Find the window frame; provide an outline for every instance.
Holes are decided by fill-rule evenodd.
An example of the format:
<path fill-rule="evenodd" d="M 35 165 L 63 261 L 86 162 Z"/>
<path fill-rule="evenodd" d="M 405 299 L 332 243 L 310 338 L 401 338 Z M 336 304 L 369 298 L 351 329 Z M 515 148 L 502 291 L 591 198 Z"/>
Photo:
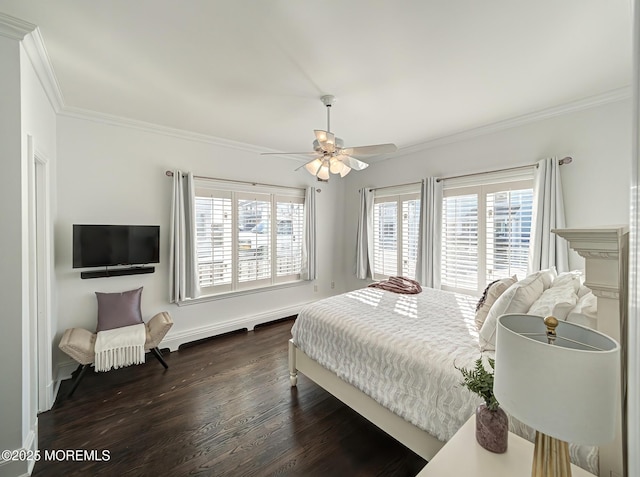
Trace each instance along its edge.
<path fill-rule="evenodd" d="M 213 299 L 233 295 L 238 295 L 262 291 L 283 286 L 288 286 L 304 282 L 301 276 L 301 268 L 303 260 L 301 246 L 298 261 L 298 273 L 283 275 L 278 276 L 277 269 L 278 256 L 277 237 L 277 203 L 293 202 L 302 204 L 302 224 L 306 212 L 305 193 L 303 189 L 273 186 L 250 185 L 228 181 L 208 179 L 195 179 L 195 205 L 196 224 L 198 224 L 197 214 L 198 212 L 197 197 L 211 197 L 230 198 L 231 202 L 231 282 L 226 284 L 206 286 L 201 286 L 201 294 L 199 299 Z M 239 205 L 241 200 L 250 200 L 267 201 L 269 205 L 269 234 L 268 238 L 269 256 L 269 276 L 264 278 L 245 280 L 240 279 L 240 265 L 241 261 L 240 252 L 241 231 L 239 227 L 240 219 Z M 300 230 L 300 241 L 304 240 L 304 225 Z M 200 262 L 198 259 L 198 280 L 201 284 Z M 212 249 L 214 240 L 212 235 L 211 240 Z M 195 241 L 198 247 L 198 234 Z M 256 267 L 258 259 L 256 255 Z"/>
<path fill-rule="evenodd" d="M 406 201 L 416 200 L 420 203 L 421 197 L 419 185 L 408 188 L 397 188 L 384 192 L 374 191 L 373 210 L 373 246 L 372 255 L 373 263 L 371 264 L 372 278 L 375 280 L 381 280 L 388 279 L 391 275 L 376 272 L 376 258 L 377 254 L 376 239 L 382 231 L 376 227 L 375 212 L 376 205 L 382 203 L 395 203 L 396 207 L 396 220 L 395 225 L 396 239 L 395 243 L 396 251 L 396 268 L 395 275 L 404 275 L 404 258 L 403 254 L 404 238 L 403 205 Z M 410 277 L 415 279 L 415 268 Z M 419 230 L 417 239 L 419 242 Z M 417 250 L 418 244 L 415 245 Z"/>
<path fill-rule="evenodd" d="M 471 295 L 480 295 L 488 284 L 487 273 L 487 194 L 520 190 L 534 190 L 533 169 L 529 171 L 504 174 L 489 174 L 488 177 L 468 179 L 461 181 L 444 182 L 443 193 L 441 233 L 442 238 L 441 271 L 441 289 Z M 476 194 L 478 198 L 477 203 L 477 251 L 476 269 L 477 273 L 475 290 L 445 284 L 443 279 L 445 268 L 445 255 L 444 251 L 445 245 L 445 204 L 448 197 L 462 196 Z"/>

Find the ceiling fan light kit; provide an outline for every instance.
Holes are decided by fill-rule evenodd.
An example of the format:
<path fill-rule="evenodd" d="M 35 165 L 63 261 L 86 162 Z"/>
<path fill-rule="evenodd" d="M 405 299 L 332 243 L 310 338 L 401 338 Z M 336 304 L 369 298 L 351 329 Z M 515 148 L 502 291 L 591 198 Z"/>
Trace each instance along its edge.
<path fill-rule="evenodd" d="M 343 140 L 330 131 L 330 110 L 336 98 L 331 95 L 323 95 L 321 100 L 327 109 L 327 130 L 313 130 L 316 138 L 313 142 L 313 148 L 317 157 L 297 169 L 304 167 L 311 175 L 322 181 L 329 181 L 330 174 L 339 175 L 344 178 L 352 169 L 359 171 L 366 168 L 370 165 L 352 156 L 384 154 L 397 151 L 397 147 L 392 143 L 345 148 Z M 285 154 L 301 154 L 299 153 L 281 153 Z"/>

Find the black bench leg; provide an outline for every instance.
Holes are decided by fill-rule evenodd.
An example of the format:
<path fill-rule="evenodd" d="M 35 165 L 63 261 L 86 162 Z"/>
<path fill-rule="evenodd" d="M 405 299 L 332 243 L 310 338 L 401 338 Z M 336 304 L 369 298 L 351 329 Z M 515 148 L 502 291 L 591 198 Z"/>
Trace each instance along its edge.
<path fill-rule="evenodd" d="M 91 364 L 86 364 L 84 365 L 79 365 L 79 366 L 76 371 L 78 373 L 74 381 L 71 389 L 67 395 L 67 398 L 70 398 L 72 396 L 90 365 Z"/>
<path fill-rule="evenodd" d="M 162 354 L 158 348 L 156 347 L 152 348 L 150 350 L 153 354 L 159 361 L 164 367 L 166 369 L 168 369 L 168 365 L 167 364 L 163 358 Z"/>

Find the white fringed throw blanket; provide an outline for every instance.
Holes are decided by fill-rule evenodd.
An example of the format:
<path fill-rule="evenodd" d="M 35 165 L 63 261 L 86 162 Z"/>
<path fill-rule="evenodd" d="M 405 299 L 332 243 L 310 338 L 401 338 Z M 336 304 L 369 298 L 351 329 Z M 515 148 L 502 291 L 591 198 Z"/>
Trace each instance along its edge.
<path fill-rule="evenodd" d="M 135 364 L 140 364 L 145 362 L 145 357 L 144 346 L 146 338 L 145 324 L 139 324 L 102 331 L 98 332 L 95 345 L 95 357 L 94 368 L 96 372 L 101 371 L 106 371 Z"/>

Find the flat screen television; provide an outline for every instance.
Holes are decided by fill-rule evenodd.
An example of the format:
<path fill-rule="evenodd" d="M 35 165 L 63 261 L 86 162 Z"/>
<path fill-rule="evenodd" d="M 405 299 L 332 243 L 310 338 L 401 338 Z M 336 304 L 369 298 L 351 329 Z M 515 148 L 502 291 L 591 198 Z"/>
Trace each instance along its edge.
<path fill-rule="evenodd" d="M 124 265 L 142 265 L 152 263 L 159 263 L 159 226 L 151 225 L 95 225 L 73 224 L 73 268 L 102 267 Z"/>

